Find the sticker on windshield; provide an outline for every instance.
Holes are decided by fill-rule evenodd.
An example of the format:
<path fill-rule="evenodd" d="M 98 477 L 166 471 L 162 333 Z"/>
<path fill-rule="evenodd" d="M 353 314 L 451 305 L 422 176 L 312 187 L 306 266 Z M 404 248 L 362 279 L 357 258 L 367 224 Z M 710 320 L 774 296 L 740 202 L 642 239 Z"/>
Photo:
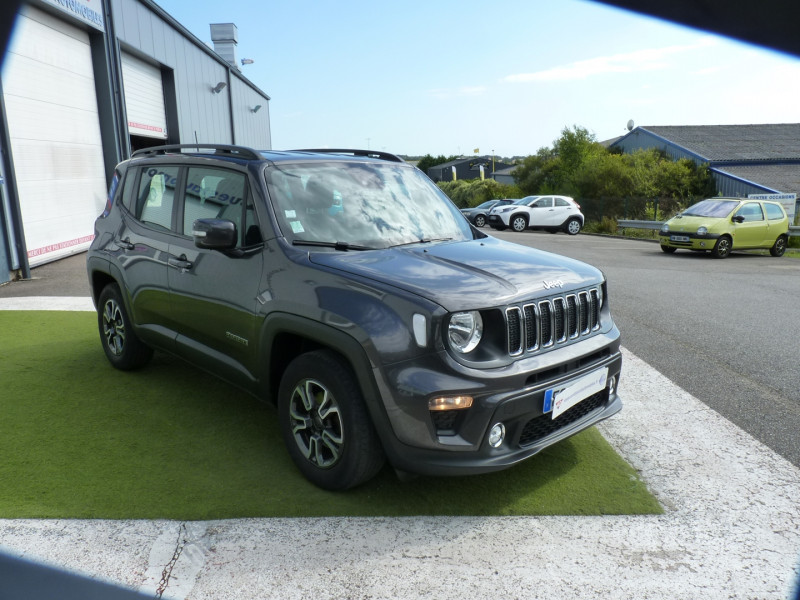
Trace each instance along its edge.
<path fill-rule="evenodd" d="M 291 221 L 290 223 L 293 233 L 297 234 L 299 233 L 303 233 L 304 229 L 301 222 L 299 221 Z"/>
<path fill-rule="evenodd" d="M 296 218 L 296 211 L 294 210 L 285 210 L 285 217 L 288 219 L 292 219 Z"/>

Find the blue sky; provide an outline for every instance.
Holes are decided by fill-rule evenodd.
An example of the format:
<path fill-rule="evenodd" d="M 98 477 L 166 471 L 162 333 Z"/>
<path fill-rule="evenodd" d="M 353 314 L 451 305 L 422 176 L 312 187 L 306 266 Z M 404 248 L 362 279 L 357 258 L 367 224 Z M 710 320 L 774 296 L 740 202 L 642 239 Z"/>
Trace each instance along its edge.
<path fill-rule="evenodd" d="M 600 141 L 624 134 L 629 118 L 637 125 L 697 125 L 800 122 L 800 59 L 599 4 L 580 0 L 417 1 L 299 0 L 284 2 L 257 0 L 156 0 L 159 4 L 202 41 L 210 44 L 209 23 L 234 22 L 239 30 L 237 57 L 255 60 L 241 69 L 252 82 L 269 95 L 273 148 L 340 147 L 380 149 L 400 154 L 465 154 L 530 155 L 557 139 L 564 127 L 581 126 L 593 132 Z"/>

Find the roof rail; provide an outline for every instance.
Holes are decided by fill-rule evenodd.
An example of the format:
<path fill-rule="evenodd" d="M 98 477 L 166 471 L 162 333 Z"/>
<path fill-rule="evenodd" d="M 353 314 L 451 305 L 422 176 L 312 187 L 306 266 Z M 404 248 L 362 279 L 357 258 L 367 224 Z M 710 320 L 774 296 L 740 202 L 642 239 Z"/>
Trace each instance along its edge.
<path fill-rule="evenodd" d="M 396 155 L 386 152 L 374 150 L 352 149 L 335 149 L 325 148 L 323 149 L 298 149 L 293 151 L 300 152 L 339 154 L 375 158 L 395 162 L 406 162 Z"/>
<path fill-rule="evenodd" d="M 247 147 L 231 145 L 199 143 L 193 144 L 178 144 L 157 146 L 141 149 L 132 153 L 131 157 L 144 156 L 151 156 L 176 152 L 181 153 L 185 151 L 193 150 L 197 153 L 206 154 L 212 154 L 209 152 L 202 152 L 201 149 L 214 151 L 213 153 L 219 155 L 225 155 L 238 158 L 253 160 L 263 159 L 264 157 L 257 151 Z"/>

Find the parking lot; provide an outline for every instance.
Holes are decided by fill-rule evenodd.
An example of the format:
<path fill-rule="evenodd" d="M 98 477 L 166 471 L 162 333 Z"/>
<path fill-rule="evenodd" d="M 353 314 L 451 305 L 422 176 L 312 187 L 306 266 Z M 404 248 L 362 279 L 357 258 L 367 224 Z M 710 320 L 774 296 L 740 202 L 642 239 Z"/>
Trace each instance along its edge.
<path fill-rule="evenodd" d="M 11 553 L 37 558 L 152 593 L 160 585 L 167 565 L 171 572 L 165 597 L 184 598 L 478 598 L 490 595 L 511 598 L 732 598 L 785 599 L 797 576 L 800 547 L 800 471 L 797 467 L 799 384 L 792 343 L 799 331 L 790 303 L 800 290 L 800 261 L 736 254 L 722 262 L 696 254 L 663 255 L 654 243 L 582 235 L 574 236 L 527 233 L 495 234 L 506 239 L 585 260 L 603 269 L 608 276 L 611 307 L 622 332 L 626 358 L 620 390 L 626 408 L 600 427 L 603 434 L 638 471 L 666 510 L 664 515 L 648 517 L 439 518 L 377 519 L 275 519 L 177 523 L 172 521 L 0 521 L 0 540 Z M 86 295 L 81 255 L 34 271 L 35 280 L 0 287 L 0 306 L 21 295 L 70 297 Z"/>

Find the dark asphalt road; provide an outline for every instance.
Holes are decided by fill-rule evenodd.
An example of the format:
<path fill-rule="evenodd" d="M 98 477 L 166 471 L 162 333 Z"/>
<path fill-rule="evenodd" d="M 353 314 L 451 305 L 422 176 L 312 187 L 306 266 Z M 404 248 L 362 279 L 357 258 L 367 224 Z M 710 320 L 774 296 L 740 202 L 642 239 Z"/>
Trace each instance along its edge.
<path fill-rule="evenodd" d="M 736 253 L 724 260 L 716 260 L 707 255 L 679 251 L 673 255 L 663 254 L 656 243 L 586 235 L 568 236 L 564 234 L 491 232 L 496 237 L 583 260 L 603 270 L 608 278 L 612 312 L 622 333 L 623 345 L 665 376 L 796 465 L 800 467 L 800 344 L 800 260 Z M 32 280 L 0 285 L 0 297 L 25 296 L 88 296 L 88 285 L 84 266 L 85 253 L 33 269 Z"/>

